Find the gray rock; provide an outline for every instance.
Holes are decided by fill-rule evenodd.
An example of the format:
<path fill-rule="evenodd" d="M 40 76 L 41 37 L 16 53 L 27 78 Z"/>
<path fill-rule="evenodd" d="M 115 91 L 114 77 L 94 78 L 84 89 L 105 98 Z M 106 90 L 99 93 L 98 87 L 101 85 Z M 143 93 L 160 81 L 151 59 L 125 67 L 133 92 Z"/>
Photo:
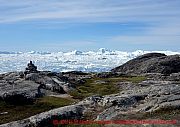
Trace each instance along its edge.
<path fill-rule="evenodd" d="M 180 72 L 180 56 L 178 55 L 166 56 L 165 54 L 157 53 L 149 53 L 138 57 L 134 59 L 129 61 L 121 66 L 117 67 L 113 69 L 112 70 L 113 73 L 121 72 L 123 73 L 130 74 L 134 74 L 151 73 L 158 73 L 167 74 L 176 73 Z"/>
<path fill-rule="evenodd" d="M 140 89 L 135 89 L 123 91 L 121 93 L 103 96 L 95 96 L 86 98 L 82 103 L 91 105 L 92 106 L 93 104 L 95 109 L 97 105 L 101 106 L 105 108 L 105 110 L 99 114 L 97 116 L 96 120 L 108 120 L 112 119 L 121 114 L 135 113 L 139 113 L 139 112 L 143 113 L 150 112 L 154 112 L 158 110 L 167 109 L 180 109 L 180 95 L 179 93 L 180 89 L 180 85 L 176 84 L 171 84 L 171 82 L 155 82 L 151 85 L 149 85 Z"/>
<path fill-rule="evenodd" d="M 54 92 L 58 94 L 62 94 L 66 93 L 71 90 L 74 89 L 74 85 L 69 82 L 68 79 L 66 82 L 63 78 L 63 81 L 56 72 L 56 74 L 51 74 L 48 72 L 29 73 L 24 76 L 22 76 L 23 74 L 23 72 L 11 72 L 9 73 L 1 74 L 0 85 L 0 99 L 5 100 L 9 102 L 10 100 L 10 102 L 17 99 L 18 96 L 20 98 L 22 99 L 19 101 L 25 100 L 34 99 L 37 97 L 43 96 L 47 94 L 48 92 L 45 91 L 50 91 Z M 12 99 L 15 98 L 16 98 L 16 99 Z"/>
<path fill-rule="evenodd" d="M 38 93 L 39 95 L 38 90 L 38 86 L 39 86 L 38 84 L 31 81 L 19 81 L 13 84 L 4 83 L 0 84 L 0 97 L 7 102 L 13 104 L 22 104 L 30 102 L 31 103 L 35 97 L 36 97 Z"/>
<path fill-rule="evenodd" d="M 82 105 L 69 105 L 71 106 L 67 106 L 51 110 L 50 111 L 41 113 L 30 117 L 26 119 L 21 120 L 12 122 L 5 124 L 0 125 L 0 127 L 41 127 L 50 126 L 54 126 L 53 124 L 53 120 L 66 119 L 79 119 L 81 118 L 83 114 L 84 108 Z"/>
<path fill-rule="evenodd" d="M 90 109 L 91 110 L 95 109 L 98 106 L 105 108 L 102 112 L 97 115 L 96 120 L 109 120 L 114 119 L 118 116 L 122 114 L 134 113 L 138 113 L 140 112 L 142 113 L 153 112 L 164 109 L 180 109 L 180 95 L 179 93 L 180 89 L 180 85 L 178 84 L 171 84 L 171 82 L 157 82 L 149 81 L 153 84 L 147 85 L 141 89 L 137 89 L 135 88 L 131 90 L 126 90 L 121 92 L 121 93 L 103 96 L 93 95 L 95 96 L 88 97 L 86 98 L 82 101 L 77 104 L 65 107 L 52 110 L 31 117 L 23 120 L 17 121 L 2 125 L 0 127 L 11 127 L 18 126 L 16 127 L 33 126 L 46 126 L 48 122 L 52 120 L 57 118 L 61 116 L 63 116 L 63 118 L 74 119 L 79 119 L 83 118 L 84 112 L 85 112 Z M 149 82 L 145 82 L 143 83 L 147 83 Z"/>

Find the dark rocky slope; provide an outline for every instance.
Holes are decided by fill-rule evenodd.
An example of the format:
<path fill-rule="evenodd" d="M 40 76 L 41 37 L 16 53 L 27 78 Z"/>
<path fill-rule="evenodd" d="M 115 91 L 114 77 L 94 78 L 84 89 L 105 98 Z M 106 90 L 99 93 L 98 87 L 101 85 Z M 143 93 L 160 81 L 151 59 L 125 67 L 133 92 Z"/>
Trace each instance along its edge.
<path fill-rule="evenodd" d="M 167 56 L 165 54 L 157 53 L 150 53 L 143 55 L 131 60 L 124 64 L 120 66 L 113 69 L 112 70 L 113 73 L 122 72 L 120 73 L 130 74 L 134 74 L 151 73 L 155 73 L 168 74 L 180 72 L 180 57 L 179 55 L 175 55 Z"/>

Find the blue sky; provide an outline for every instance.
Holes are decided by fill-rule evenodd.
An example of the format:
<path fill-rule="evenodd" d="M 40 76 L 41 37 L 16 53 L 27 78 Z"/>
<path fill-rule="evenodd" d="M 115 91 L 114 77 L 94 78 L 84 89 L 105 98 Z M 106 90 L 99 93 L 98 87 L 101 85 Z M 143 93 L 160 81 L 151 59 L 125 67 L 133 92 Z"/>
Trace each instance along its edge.
<path fill-rule="evenodd" d="M 0 0 L 0 51 L 29 51 L 33 50 L 42 51 L 55 51 L 84 50 L 96 50 L 102 47 L 114 50 L 131 51 L 140 49 L 143 50 L 165 50 L 180 51 L 180 0 L 27 0 L 15 0 L 11 1 L 5 0 Z"/>

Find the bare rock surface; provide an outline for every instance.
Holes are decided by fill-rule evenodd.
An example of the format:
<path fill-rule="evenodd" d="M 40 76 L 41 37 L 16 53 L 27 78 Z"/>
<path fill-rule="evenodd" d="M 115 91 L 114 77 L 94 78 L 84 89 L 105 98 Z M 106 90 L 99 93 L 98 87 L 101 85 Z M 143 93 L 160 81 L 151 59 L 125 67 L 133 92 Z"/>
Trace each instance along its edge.
<path fill-rule="evenodd" d="M 157 53 L 150 53 L 143 55 L 131 60 L 124 64 L 120 66 L 113 69 L 112 70 L 113 73 L 118 72 L 120 72 L 128 74 L 134 74 L 151 73 L 158 73 L 167 74 L 176 73 L 180 72 L 180 56 L 178 55 L 166 56 L 165 54 Z"/>
<path fill-rule="evenodd" d="M 108 95 L 102 96 L 96 95 L 89 97 L 88 97 L 81 101 L 76 104 L 56 109 L 52 110 L 42 113 L 36 115 L 23 120 L 13 122 L 1 125 L 0 127 L 23 127 L 27 126 L 32 127 L 37 126 L 39 127 L 52 124 L 52 120 L 62 117 L 62 119 L 82 119 L 87 111 L 91 112 L 92 111 L 98 107 L 101 107 L 103 110 L 97 114 L 95 119 L 93 120 L 110 120 L 118 118 L 118 116 L 126 114 L 150 113 L 160 110 L 172 109 L 170 110 L 180 109 L 180 84 L 176 83 L 176 85 L 173 81 L 159 80 L 158 81 L 149 79 L 150 80 L 147 80 L 137 84 L 132 84 L 137 86 L 135 87 L 131 87 L 128 89 L 126 89 L 121 92 L 117 94 Z"/>
<path fill-rule="evenodd" d="M 26 119 L 12 122 L 6 124 L 0 125 L 0 127 L 40 127 L 53 126 L 53 120 L 64 119 L 80 119 L 82 116 L 84 108 L 82 105 L 69 105 L 71 106 L 67 106 L 60 108 L 54 109 L 47 112 L 44 112 L 30 117 Z"/>
<path fill-rule="evenodd" d="M 105 107 L 106 109 L 101 113 L 97 116 L 97 120 L 109 120 L 115 117 L 120 114 L 135 113 L 139 113 L 154 112 L 158 110 L 167 109 L 180 109 L 180 85 L 178 84 L 153 84 L 153 85 L 139 89 L 138 89 L 123 91 L 121 93 L 117 94 L 104 96 L 99 99 L 97 103 L 97 104 Z"/>

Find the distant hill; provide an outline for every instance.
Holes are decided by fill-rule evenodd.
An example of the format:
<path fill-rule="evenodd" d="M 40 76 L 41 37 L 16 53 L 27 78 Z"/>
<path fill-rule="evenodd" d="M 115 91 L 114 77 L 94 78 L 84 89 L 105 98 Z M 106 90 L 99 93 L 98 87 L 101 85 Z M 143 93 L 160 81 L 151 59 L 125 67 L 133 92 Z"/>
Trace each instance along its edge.
<path fill-rule="evenodd" d="M 129 74 L 133 74 L 150 73 L 157 73 L 168 74 L 180 72 L 180 55 L 172 55 L 168 56 L 164 54 L 160 53 L 148 53 L 131 60 L 124 64 L 111 70 L 113 72 L 120 72 Z"/>

